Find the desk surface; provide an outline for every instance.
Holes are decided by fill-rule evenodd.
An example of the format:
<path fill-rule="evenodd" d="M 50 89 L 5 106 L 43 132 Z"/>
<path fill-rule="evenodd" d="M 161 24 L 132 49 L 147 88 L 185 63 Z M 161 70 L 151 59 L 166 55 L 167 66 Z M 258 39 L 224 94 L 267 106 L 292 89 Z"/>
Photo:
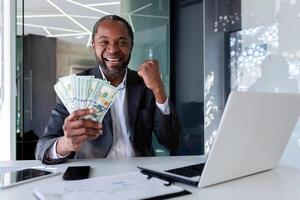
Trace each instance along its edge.
<path fill-rule="evenodd" d="M 201 189 L 186 185 L 177 183 L 175 184 L 192 192 L 192 195 L 184 196 L 175 199 L 207 199 L 212 200 L 216 199 L 231 200 L 238 199 L 249 200 L 258 199 L 267 200 L 300 199 L 300 192 L 299 188 L 300 184 L 300 170 L 284 166 L 277 167 L 278 168 L 246 177 Z M 94 160 L 72 160 L 67 163 L 52 166 L 58 168 L 59 171 L 63 172 L 68 166 L 75 165 L 88 165 L 92 166 L 91 177 L 93 177 L 114 174 L 132 171 L 137 171 L 136 166 L 144 164 L 157 163 L 171 159 L 176 159 L 176 157 L 153 157 L 149 158 L 135 158 L 128 160 L 92 159 Z M 56 183 L 62 181 L 61 174 L 56 176 L 36 181 L 5 189 L 0 190 L 0 199 L 3 200 L 35 199 L 32 193 L 36 186 L 48 183 Z M 14 161 L 12 162 L 0 162 L 0 167 L 24 167 L 41 166 L 42 164 L 38 161 Z M 185 156 L 187 160 L 196 158 L 192 156 Z"/>

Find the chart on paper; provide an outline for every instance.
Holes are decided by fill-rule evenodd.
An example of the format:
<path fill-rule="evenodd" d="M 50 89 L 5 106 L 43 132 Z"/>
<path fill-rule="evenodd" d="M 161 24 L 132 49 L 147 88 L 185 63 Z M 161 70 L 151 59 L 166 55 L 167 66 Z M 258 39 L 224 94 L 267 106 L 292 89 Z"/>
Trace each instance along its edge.
<path fill-rule="evenodd" d="M 140 199 L 164 195 L 183 191 L 183 189 L 174 185 L 170 186 L 165 186 L 165 182 L 159 179 L 154 178 L 148 179 L 145 175 L 138 172 L 130 172 L 126 173 L 117 175 L 99 177 L 78 181 L 64 181 L 60 183 L 44 185 L 36 188 L 34 193 L 39 199 L 52 200 L 58 200 L 62 199 L 67 200 L 79 200 L 86 199 L 84 200 L 95 199 L 107 200 L 116 199 Z"/>

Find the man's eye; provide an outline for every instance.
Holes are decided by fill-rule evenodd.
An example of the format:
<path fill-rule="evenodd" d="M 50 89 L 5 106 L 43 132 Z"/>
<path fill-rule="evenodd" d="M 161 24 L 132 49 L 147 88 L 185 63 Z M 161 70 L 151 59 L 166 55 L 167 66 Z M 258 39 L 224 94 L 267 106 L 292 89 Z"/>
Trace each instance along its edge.
<path fill-rule="evenodd" d="M 99 41 L 99 44 L 102 46 L 104 46 L 108 44 L 108 41 Z"/>
<path fill-rule="evenodd" d="M 119 44 L 121 46 L 128 46 L 129 43 L 126 41 L 120 41 Z"/>

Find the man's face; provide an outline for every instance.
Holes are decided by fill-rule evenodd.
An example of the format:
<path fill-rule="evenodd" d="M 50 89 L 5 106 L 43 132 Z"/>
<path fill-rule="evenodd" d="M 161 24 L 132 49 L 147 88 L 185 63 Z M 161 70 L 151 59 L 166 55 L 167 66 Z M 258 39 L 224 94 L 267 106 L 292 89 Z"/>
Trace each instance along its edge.
<path fill-rule="evenodd" d="M 129 63 L 132 47 L 132 42 L 127 29 L 125 25 L 121 22 L 117 21 L 107 21 L 102 21 L 98 27 L 92 45 L 95 52 L 96 59 L 99 64 L 102 68 L 105 74 L 105 75 L 115 77 L 121 75 L 124 70 Z"/>

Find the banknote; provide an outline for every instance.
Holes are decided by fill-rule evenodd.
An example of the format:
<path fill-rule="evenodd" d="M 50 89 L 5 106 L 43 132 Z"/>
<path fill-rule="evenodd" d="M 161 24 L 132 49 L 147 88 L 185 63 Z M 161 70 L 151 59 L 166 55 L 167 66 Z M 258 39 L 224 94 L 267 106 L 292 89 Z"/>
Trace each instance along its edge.
<path fill-rule="evenodd" d="M 97 121 L 103 122 L 102 121 L 107 111 L 108 110 L 115 99 L 118 93 L 118 90 L 113 86 L 106 84 L 102 84 L 102 86 L 101 86 L 98 94 L 92 103 L 91 102 L 91 107 L 95 109 L 95 111 L 96 111 L 94 115 L 91 115 L 93 116 L 91 117 Z"/>
<path fill-rule="evenodd" d="M 73 110 L 67 102 L 68 102 L 65 95 L 64 96 L 64 91 L 63 91 L 61 86 L 58 85 L 61 83 L 58 83 L 54 85 L 54 89 L 57 94 L 60 98 L 62 102 L 66 107 L 69 113 L 73 112 Z"/>
<path fill-rule="evenodd" d="M 117 96 L 118 92 L 117 88 L 111 85 L 108 81 L 101 79 L 96 78 L 93 76 L 88 76 L 70 75 L 71 76 L 60 77 L 58 81 L 54 86 L 54 90 L 70 114 L 76 110 L 87 108 L 92 108 L 96 111 L 94 115 L 84 117 L 86 118 L 98 121 L 101 123 L 106 113 L 107 112 Z"/>

